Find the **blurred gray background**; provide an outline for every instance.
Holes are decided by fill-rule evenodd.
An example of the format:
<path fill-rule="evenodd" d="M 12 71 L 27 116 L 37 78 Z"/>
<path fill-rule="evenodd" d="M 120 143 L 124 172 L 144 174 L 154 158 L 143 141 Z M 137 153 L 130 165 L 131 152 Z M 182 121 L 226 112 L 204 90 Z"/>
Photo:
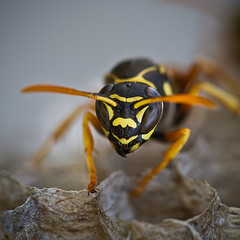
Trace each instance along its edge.
<path fill-rule="evenodd" d="M 102 78 L 116 63 L 125 58 L 137 56 L 147 56 L 158 62 L 181 64 L 185 67 L 199 56 L 204 55 L 235 71 L 239 66 L 228 56 L 228 20 L 234 11 L 236 5 L 239 1 L 235 0 L 203 1 L 165 1 L 149 0 L 115 1 L 105 0 L 99 1 L 29 0 L 14 1 L 10 0 L 0 0 L 0 7 L 0 119 L 0 167 L 7 169 L 18 169 L 42 142 L 58 122 L 77 105 L 86 102 L 84 98 L 73 96 L 68 96 L 53 94 L 34 94 L 24 95 L 19 92 L 26 85 L 41 83 L 57 84 L 87 91 L 98 91 L 103 84 Z M 77 149 L 82 152 L 81 121 L 73 127 L 68 135 L 53 149 L 52 156 L 59 156 Z"/>

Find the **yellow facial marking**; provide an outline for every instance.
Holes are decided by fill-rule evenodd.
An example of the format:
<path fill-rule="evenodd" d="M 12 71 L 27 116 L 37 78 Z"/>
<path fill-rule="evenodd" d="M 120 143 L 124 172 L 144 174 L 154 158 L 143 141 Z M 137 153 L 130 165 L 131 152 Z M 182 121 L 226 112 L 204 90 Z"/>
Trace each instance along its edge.
<path fill-rule="evenodd" d="M 143 134 L 141 135 L 142 139 L 147 140 L 150 138 L 154 131 L 156 127 L 156 125 L 151 131 L 146 134 Z"/>
<path fill-rule="evenodd" d="M 109 131 L 108 131 L 103 128 L 102 128 L 106 137 L 110 136 L 109 135 Z"/>
<path fill-rule="evenodd" d="M 119 117 L 115 119 L 112 124 L 114 125 L 112 126 L 116 126 L 120 125 L 123 129 L 124 128 L 128 126 L 134 128 L 138 127 L 137 126 L 136 122 L 130 118 L 123 118 Z"/>
<path fill-rule="evenodd" d="M 109 104 L 115 107 L 117 106 L 117 103 L 114 101 L 108 98 L 103 96 L 95 95 L 94 99 L 97 100 L 108 103 Z"/>
<path fill-rule="evenodd" d="M 116 94 L 112 94 L 111 96 L 110 94 L 110 98 L 117 99 L 120 101 L 125 102 L 133 102 L 138 101 L 144 98 L 140 96 L 139 96 L 128 98 L 120 96 Z"/>
<path fill-rule="evenodd" d="M 109 120 L 111 120 L 114 114 L 113 110 L 109 105 L 104 102 L 104 104 L 107 109 L 109 117 Z"/>
<path fill-rule="evenodd" d="M 126 145 L 137 138 L 139 136 L 137 135 L 133 136 L 128 139 L 124 138 L 121 138 L 121 139 L 117 137 L 117 136 L 112 133 L 112 134 L 114 137 L 115 138 L 121 143 L 121 144 Z"/>
<path fill-rule="evenodd" d="M 143 116 L 145 112 L 149 106 L 146 106 L 146 107 L 142 109 L 137 113 L 136 117 L 139 123 L 141 123 Z"/>
<path fill-rule="evenodd" d="M 132 152 L 139 148 L 140 144 L 141 143 L 136 143 L 130 150 L 130 152 Z"/>
<path fill-rule="evenodd" d="M 165 94 L 168 95 L 172 95 L 173 93 L 171 86 L 169 82 L 164 82 L 163 85 L 163 89 Z"/>

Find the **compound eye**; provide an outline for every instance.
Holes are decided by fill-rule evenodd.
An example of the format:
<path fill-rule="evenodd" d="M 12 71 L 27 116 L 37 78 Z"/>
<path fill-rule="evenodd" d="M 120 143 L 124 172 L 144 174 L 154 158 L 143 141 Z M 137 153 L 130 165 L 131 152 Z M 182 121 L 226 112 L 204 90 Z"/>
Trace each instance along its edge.
<path fill-rule="evenodd" d="M 155 103 L 149 104 L 149 106 L 145 112 L 142 119 L 140 130 L 141 133 L 145 134 L 151 131 L 158 123 L 161 118 L 162 114 L 162 104 L 160 101 L 159 103 Z M 150 87 L 148 87 L 145 91 L 146 94 L 149 98 L 156 97 L 160 96 L 158 92 L 154 89 Z"/>
<path fill-rule="evenodd" d="M 104 102 L 100 101 L 96 101 L 95 106 L 96 112 L 98 119 L 105 130 L 109 131 L 110 130 L 110 126 L 109 115 L 107 108 Z M 101 89 L 99 93 L 102 94 L 106 94 L 110 92 L 111 92 L 112 88 L 113 88 L 113 84 L 107 84 Z M 110 109 L 110 106 L 109 107 Z"/>
<path fill-rule="evenodd" d="M 100 101 L 96 101 L 95 105 L 96 113 L 97 117 L 101 124 L 104 129 L 108 131 L 110 130 L 110 126 L 109 115 L 107 109 L 105 105 L 106 104 Z"/>
<path fill-rule="evenodd" d="M 153 103 L 152 105 L 151 103 L 145 112 L 142 119 L 140 130 L 141 133 L 145 134 L 151 131 L 158 123 L 161 118 L 162 114 L 162 104 L 160 103 Z"/>
<path fill-rule="evenodd" d="M 111 92 L 112 88 L 113 88 L 113 84 L 108 84 L 104 86 L 99 92 L 101 94 L 105 94 Z"/>
<path fill-rule="evenodd" d="M 147 97 L 151 98 L 152 97 L 156 97 L 160 96 L 158 92 L 153 88 L 151 87 L 147 87 L 145 91 L 146 95 L 147 95 Z"/>

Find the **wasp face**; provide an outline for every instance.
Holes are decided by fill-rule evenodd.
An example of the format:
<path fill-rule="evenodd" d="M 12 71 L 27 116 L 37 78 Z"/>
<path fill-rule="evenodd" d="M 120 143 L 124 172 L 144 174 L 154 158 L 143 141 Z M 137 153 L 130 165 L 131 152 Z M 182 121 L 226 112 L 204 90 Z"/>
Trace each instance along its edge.
<path fill-rule="evenodd" d="M 99 93 L 112 99 L 117 102 L 117 106 L 114 107 L 104 102 L 96 101 L 96 113 L 106 135 L 110 141 L 113 147 L 121 156 L 125 157 L 129 153 L 134 151 L 150 138 L 162 115 L 163 103 L 159 102 L 143 106 L 136 109 L 133 105 L 138 101 L 147 98 L 155 97 L 159 96 L 158 92 L 152 88 L 144 84 L 132 82 L 124 82 L 122 83 L 105 85 Z"/>

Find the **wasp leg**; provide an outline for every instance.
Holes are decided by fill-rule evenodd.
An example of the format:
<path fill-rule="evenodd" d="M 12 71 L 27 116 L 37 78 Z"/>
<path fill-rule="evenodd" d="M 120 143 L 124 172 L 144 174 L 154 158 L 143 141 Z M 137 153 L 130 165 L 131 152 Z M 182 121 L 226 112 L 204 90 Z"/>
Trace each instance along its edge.
<path fill-rule="evenodd" d="M 199 82 L 201 83 L 197 83 L 190 88 L 189 93 L 193 95 L 198 95 L 200 91 L 204 91 L 205 92 L 211 96 L 215 98 L 222 104 L 230 111 L 239 116 L 240 116 L 240 100 L 236 97 L 230 93 L 210 83 L 206 82 Z"/>
<path fill-rule="evenodd" d="M 97 181 L 96 170 L 93 160 L 92 155 L 92 153 L 94 149 L 94 143 L 93 139 L 89 126 L 89 122 L 97 129 L 95 130 L 101 131 L 102 128 L 96 116 L 89 112 L 86 112 L 83 119 L 83 136 L 85 151 L 89 171 L 89 175 L 88 194 L 91 193 L 97 192 L 95 191 L 99 189 L 96 188 Z"/>
<path fill-rule="evenodd" d="M 79 106 L 72 111 L 64 120 L 60 122 L 54 130 L 44 142 L 40 147 L 32 156 L 27 164 L 27 168 L 33 168 L 40 164 L 44 159 L 50 151 L 54 145 L 60 138 L 64 136 L 68 129 L 77 119 L 83 111 L 85 109 L 91 107 L 90 104 L 85 104 L 87 105 L 83 105 Z"/>
<path fill-rule="evenodd" d="M 178 83 L 175 84 L 179 85 L 179 91 L 182 92 L 188 92 L 188 91 L 194 83 L 199 80 L 199 76 L 203 74 L 204 75 L 208 77 L 208 79 L 222 84 L 225 88 L 232 92 L 236 95 L 239 96 L 240 90 L 239 81 L 238 83 L 237 79 L 230 74 L 226 71 L 225 71 L 219 66 L 213 62 L 207 59 L 200 59 L 195 62 L 185 71 L 181 71 L 178 69 L 174 68 L 170 68 L 168 72 L 169 76 L 170 76 L 177 80 Z"/>
<path fill-rule="evenodd" d="M 221 102 L 227 109 L 231 111 L 235 114 L 240 115 L 240 101 L 237 97 L 230 93 L 208 82 L 199 82 L 199 76 L 202 74 L 208 77 L 208 79 L 213 81 L 222 83 L 226 88 L 231 89 L 231 92 L 235 92 L 237 96 L 239 94 L 240 90 L 239 84 L 235 78 L 221 69 L 221 68 L 212 62 L 206 59 L 202 59 L 197 61 L 191 65 L 189 69 L 185 72 L 181 72 L 174 69 L 170 69 L 170 74 L 175 80 L 178 87 L 178 91 L 182 92 L 186 92 L 194 95 L 198 95 L 200 91 L 204 91 Z M 189 110 L 190 106 L 182 105 L 180 110 L 181 114 L 185 114 Z"/>
<path fill-rule="evenodd" d="M 168 141 L 174 141 L 173 143 L 164 155 L 164 159 L 163 160 L 158 166 L 153 169 L 152 169 L 150 173 L 144 177 L 138 185 L 136 189 L 132 191 L 132 195 L 136 196 L 140 195 L 144 188 L 153 177 L 166 167 L 166 166 L 181 150 L 187 141 L 191 133 L 191 130 L 187 128 L 183 128 L 169 133 L 164 134 L 163 137 Z"/>

